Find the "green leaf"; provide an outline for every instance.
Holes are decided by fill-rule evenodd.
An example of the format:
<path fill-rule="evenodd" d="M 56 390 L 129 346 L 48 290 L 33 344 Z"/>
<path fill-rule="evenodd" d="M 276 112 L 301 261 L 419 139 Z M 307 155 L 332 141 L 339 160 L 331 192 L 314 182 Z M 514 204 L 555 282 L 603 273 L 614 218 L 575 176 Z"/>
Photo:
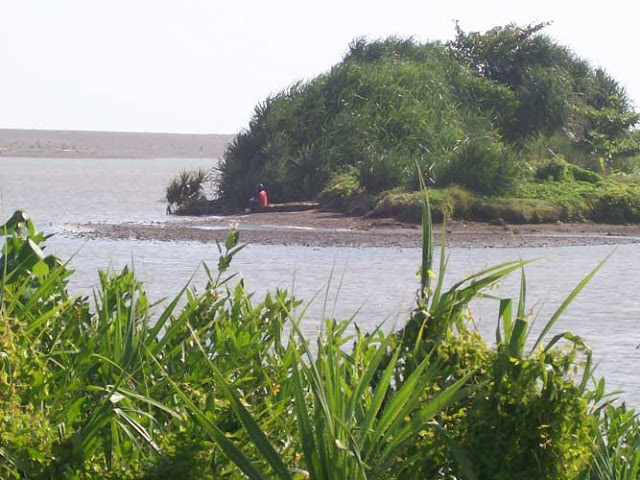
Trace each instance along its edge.
<path fill-rule="evenodd" d="M 545 326 L 537 339 L 531 350 L 532 353 L 543 340 L 546 335 L 551 329 L 560 317 L 562 314 L 575 298 L 590 281 L 611 256 L 615 252 L 611 252 L 576 286 L 555 312 Z"/>

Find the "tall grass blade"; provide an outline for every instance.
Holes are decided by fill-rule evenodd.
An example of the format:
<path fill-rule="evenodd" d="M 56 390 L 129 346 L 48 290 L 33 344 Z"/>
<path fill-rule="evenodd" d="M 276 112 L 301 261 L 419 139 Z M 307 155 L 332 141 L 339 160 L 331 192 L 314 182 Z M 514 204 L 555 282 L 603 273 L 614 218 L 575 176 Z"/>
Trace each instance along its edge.
<path fill-rule="evenodd" d="M 368 437 L 374 434 L 374 430 L 373 428 L 374 422 L 380 411 L 388 391 L 401 350 L 397 348 L 385 369 L 376 387 L 371 404 L 364 418 L 360 424 L 361 431 L 360 436 L 359 443 L 363 444 Z"/>
<path fill-rule="evenodd" d="M 511 336 L 512 320 L 512 299 L 500 299 L 498 323 L 496 329 L 496 339 L 497 345 L 502 344 L 503 339 L 500 330 L 500 325 L 502 321 L 502 324 L 504 335 L 504 341 L 508 342 Z"/>
<path fill-rule="evenodd" d="M 428 400 L 422 408 L 418 409 L 405 426 L 395 433 L 392 440 L 386 447 L 380 455 L 377 461 L 382 465 L 386 465 L 398 448 L 405 442 L 411 438 L 416 436 L 425 426 L 438 412 L 452 403 L 456 398 L 462 388 L 476 371 L 472 371 L 467 374 L 441 392 L 436 396 Z M 429 379 L 417 385 L 417 391 L 421 391 L 428 384 Z"/>
<path fill-rule="evenodd" d="M 431 309 L 437 311 L 439 305 L 442 289 L 443 289 L 445 276 L 448 260 L 445 255 L 446 251 L 446 218 L 443 217 L 442 229 L 441 231 L 439 268 L 436 287 L 432 299 Z"/>
<path fill-rule="evenodd" d="M 276 451 L 268 438 L 251 415 L 242 404 L 238 396 L 232 389 L 218 369 L 207 355 L 199 339 L 192 330 L 192 337 L 205 357 L 217 383 L 221 388 L 229 401 L 234 412 L 247 431 L 252 441 L 273 469 L 278 478 L 289 480 L 293 480 L 291 474 Z"/>
<path fill-rule="evenodd" d="M 297 361 L 294 361 L 292 367 L 292 376 L 294 397 L 296 416 L 301 438 L 300 439 L 307 466 L 309 476 L 312 480 L 328 478 L 327 473 L 328 462 L 324 450 L 318 451 L 318 445 L 315 440 L 310 418 L 308 414 L 304 391 L 300 375 L 298 369 Z"/>
<path fill-rule="evenodd" d="M 166 376 L 166 380 L 171 386 L 175 392 L 186 405 L 190 413 L 205 432 L 207 432 L 234 464 L 249 478 L 253 480 L 264 480 L 265 478 L 253 465 L 250 459 L 232 442 L 227 438 L 223 431 L 218 428 L 213 421 L 208 418 L 191 400 L 179 387 L 176 383 Z"/>
<path fill-rule="evenodd" d="M 521 272 L 521 285 L 518 304 L 517 318 L 525 319 L 526 297 L 526 277 L 524 267 L 524 263 Z"/>
<path fill-rule="evenodd" d="M 429 295 L 430 284 L 431 282 L 430 276 L 432 273 L 433 251 L 433 236 L 431 210 L 429 200 L 428 193 L 421 170 L 418 166 L 418 174 L 420 189 L 423 195 L 422 200 L 423 207 L 422 210 L 422 247 L 421 276 L 421 283 L 420 298 L 426 300 Z"/>
<path fill-rule="evenodd" d="M 586 276 L 583 279 L 572 291 L 555 312 L 547 323 L 538 337 L 531 350 L 532 353 L 541 343 L 547 334 L 555 324 L 562 314 L 575 298 L 590 281 L 611 256 L 615 252 L 611 252 Z"/>

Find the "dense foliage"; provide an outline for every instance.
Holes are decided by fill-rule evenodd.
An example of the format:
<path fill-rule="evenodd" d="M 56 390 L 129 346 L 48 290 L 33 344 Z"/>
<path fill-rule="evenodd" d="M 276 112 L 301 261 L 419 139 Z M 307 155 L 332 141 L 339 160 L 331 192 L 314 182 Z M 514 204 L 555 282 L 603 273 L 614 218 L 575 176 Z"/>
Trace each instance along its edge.
<path fill-rule="evenodd" d="M 581 339 L 566 332 L 547 341 L 546 336 L 569 304 L 600 267 L 596 267 L 553 314 L 537 339 L 531 336 L 522 261 L 509 262 L 486 269 L 444 289 L 445 251 L 434 275 L 430 210 L 423 194 L 423 258 L 416 307 L 403 330 L 361 332 L 350 323 L 328 318 L 313 347 L 297 328 L 301 319 L 292 313 L 298 302 L 279 290 L 254 303 L 241 280 L 233 285 L 224 274 L 240 249 L 238 231 L 232 229 L 220 251 L 216 274 L 205 265 L 209 280 L 201 291 L 188 286 L 173 300 L 155 308 L 130 270 L 101 272 L 92 300 L 67 294 L 68 266 L 43 251 L 46 239 L 20 211 L 4 225 L 0 277 L 0 473 L 2 479 L 174 478 L 187 479 L 241 478 L 322 479 L 406 478 L 425 479 L 640 479 L 640 425 L 634 412 L 607 400 L 603 380 L 591 389 L 591 352 Z M 523 270 L 520 299 L 497 299 L 500 305 L 495 347 L 488 345 L 471 326 L 469 303 L 511 272 Z"/>
<path fill-rule="evenodd" d="M 595 68 L 541 32 L 545 24 L 523 26 L 509 25 L 481 33 L 467 33 L 458 27 L 455 39 L 449 43 L 432 42 L 420 44 L 412 40 L 393 38 L 377 41 L 354 40 L 344 58 L 328 72 L 309 81 L 296 84 L 258 105 L 247 129 L 239 134 L 228 148 L 220 168 L 219 196 L 229 206 L 244 206 L 254 184 L 265 183 L 275 201 L 309 200 L 330 187 L 336 176 L 351 174 L 362 194 L 380 199 L 380 193 L 390 190 L 417 191 L 416 164 L 429 175 L 429 182 L 438 188 L 454 184 L 480 195 L 518 196 L 518 185 L 532 180 L 538 164 L 558 158 L 595 173 L 634 172 L 640 159 L 640 139 L 634 128 L 640 117 L 635 113 L 623 88 L 602 69 Z"/>
<path fill-rule="evenodd" d="M 168 204 L 167 212 L 170 213 L 187 209 L 193 204 L 205 199 L 205 189 L 206 185 L 211 179 L 210 173 L 203 169 L 195 170 L 184 170 L 179 173 L 177 177 L 173 179 L 167 187 L 165 196 Z"/>

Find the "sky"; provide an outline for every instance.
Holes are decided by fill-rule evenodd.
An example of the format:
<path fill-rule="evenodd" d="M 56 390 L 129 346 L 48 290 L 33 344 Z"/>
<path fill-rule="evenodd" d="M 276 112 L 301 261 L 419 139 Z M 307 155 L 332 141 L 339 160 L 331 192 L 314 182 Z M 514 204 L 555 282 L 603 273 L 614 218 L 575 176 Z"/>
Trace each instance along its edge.
<path fill-rule="evenodd" d="M 640 2 L 629 0 L 534 0 L 526 1 L 478 0 L 323 0 L 225 0 L 0 0 L 0 128 L 13 128 L 190 133 L 235 133 L 247 127 L 255 104 L 298 81 L 311 79 L 340 61 L 354 38 L 412 37 L 418 41 L 453 39 L 456 19 L 465 31 L 482 31 L 512 22 L 522 25 L 552 20 L 545 32 L 596 66 L 602 66 L 625 86 L 634 104 L 640 108 L 640 64 L 637 60 L 637 33 Z"/>

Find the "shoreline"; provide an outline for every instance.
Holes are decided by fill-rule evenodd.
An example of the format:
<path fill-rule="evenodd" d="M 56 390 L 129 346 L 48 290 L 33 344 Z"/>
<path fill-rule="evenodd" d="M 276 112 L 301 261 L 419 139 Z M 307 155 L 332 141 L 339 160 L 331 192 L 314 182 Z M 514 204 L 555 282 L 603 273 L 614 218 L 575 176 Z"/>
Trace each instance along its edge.
<path fill-rule="evenodd" d="M 0 129 L 0 158 L 69 158 L 106 159 L 110 158 L 141 159 L 164 158 L 206 158 L 214 161 L 222 157 L 226 147 L 235 135 L 229 134 L 150 133 L 136 132 L 81 131 L 67 130 L 46 130 Z"/>
<path fill-rule="evenodd" d="M 117 240 L 122 239 L 171 242 L 183 241 L 207 243 L 224 240 L 231 224 L 237 224 L 241 243 L 269 245 L 298 245 L 314 247 L 358 247 L 417 248 L 421 246 L 421 229 L 419 225 L 406 223 L 391 218 L 374 218 L 352 217 L 338 213 L 318 210 L 297 212 L 256 213 L 215 217 L 182 217 L 184 221 L 171 221 L 152 224 L 125 223 L 121 224 L 85 224 L 67 233 L 81 238 L 94 239 L 105 238 Z M 585 223 L 551 224 L 498 225 L 476 222 L 450 221 L 446 223 L 446 242 L 448 247 L 499 248 L 586 246 L 591 245 L 614 245 L 640 243 L 640 225 L 616 225 Z M 434 242 L 439 245 L 442 224 L 434 224 Z"/>

